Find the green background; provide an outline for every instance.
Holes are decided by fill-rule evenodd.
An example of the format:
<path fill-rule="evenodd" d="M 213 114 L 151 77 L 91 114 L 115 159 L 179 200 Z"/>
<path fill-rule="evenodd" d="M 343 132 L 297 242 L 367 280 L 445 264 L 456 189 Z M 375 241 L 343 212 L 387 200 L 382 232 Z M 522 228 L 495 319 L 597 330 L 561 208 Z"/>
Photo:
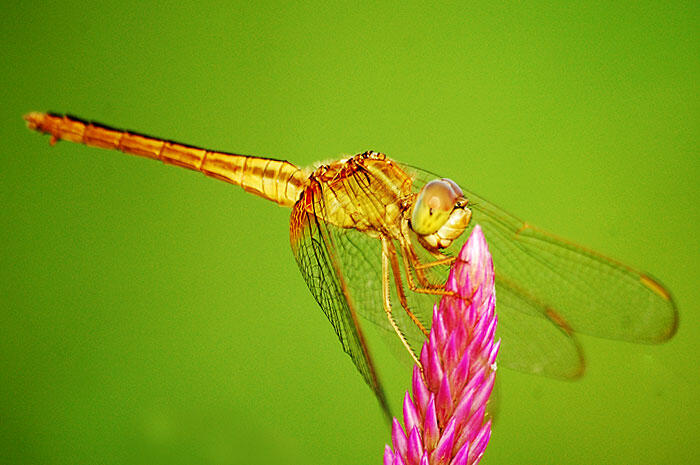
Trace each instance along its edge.
<path fill-rule="evenodd" d="M 578 382 L 561 382 L 500 369 L 500 411 L 484 463 L 698 463 L 700 454 L 699 207 L 699 3 L 691 2 L 493 3 L 428 7 L 400 3 L 306 4 L 121 2 L 97 6 L 65 1 L 4 6 L 0 54 L 0 203 L 0 463 L 94 464 L 379 463 L 388 431 L 378 407 L 307 290 L 288 247 L 288 211 L 224 183 L 150 161 L 66 143 L 49 148 L 48 139 L 26 130 L 20 116 L 31 110 L 68 112 L 104 123 L 211 148 L 285 158 L 301 165 L 372 149 L 446 175 L 531 222 L 650 271 L 673 291 L 682 315 L 678 336 L 663 346 L 643 346 L 582 337 L 589 363 L 586 376 Z M 379 348 L 396 405 L 410 372 Z"/>

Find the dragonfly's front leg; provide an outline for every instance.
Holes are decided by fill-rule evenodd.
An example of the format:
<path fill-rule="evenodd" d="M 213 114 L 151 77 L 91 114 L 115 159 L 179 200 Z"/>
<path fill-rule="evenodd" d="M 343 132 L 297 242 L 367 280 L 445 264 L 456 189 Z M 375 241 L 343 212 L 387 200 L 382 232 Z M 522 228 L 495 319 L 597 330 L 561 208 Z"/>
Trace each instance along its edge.
<path fill-rule="evenodd" d="M 444 254 L 440 254 L 442 257 L 431 262 L 426 263 L 422 263 L 418 262 L 416 256 L 416 261 L 414 264 L 414 269 L 418 271 L 419 270 L 423 270 L 432 267 L 441 265 L 445 265 L 449 266 L 453 264 L 457 257 L 445 256 Z"/>
<path fill-rule="evenodd" d="M 395 320 L 392 311 L 391 305 L 389 273 L 393 273 L 396 283 L 398 296 L 402 306 L 407 313 L 423 332 L 427 336 L 426 330 L 409 310 L 407 304 L 404 292 L 400 282 L 400 276 L 394 248 L 389 239 L 385 237 L 381 237 L 382 249 L 382 284 L 383 304 L 388 320 L 404 346 L 413 359 L 417 366 L 421 367 L 421 364 L 413 350 L 408 343 Z"/>
<path fill-rule="evenodd" d="M 440 265 L 450 265 L 456 258 L 444 256 L 434 261 L 424 264 L 420 262 L 410 243 L 406 237 L 401 237 L 400 241 L 402 252 L 402 257 L 406 273 L 407 283 L 409 287 L 413 292 L 433 295 L 444 295 L 451 296 L 455 293 L 444 289 L 444 283 L 437 284 L 431 283 L 425 274 L 423 270 Z M 414 277 L 412 271 L 415 271 L 418 284 L 414 281 Z"/>
<path fill-rule="evenodd" d="M 424 270 L 434 267 L 444 265 L 449 266 L 455 261 L 455 257 L 448 256 L 438 251 L 427 250 L 436 259 L 427 263 L 421 263 L 409 239 L 410 235 L 407 222 L 402 225 L 402 234 L 399 238 L 402 251 L 402 256 L 407 276 L 407 281 L 412 291 L 420 293 L 440 295 L 452 295 L 448 291 L 444 291 L 444 283 L 432 283 L 425 274 Z M 415 272 L 419 285 L 415 284 L 411 270 Z"/>

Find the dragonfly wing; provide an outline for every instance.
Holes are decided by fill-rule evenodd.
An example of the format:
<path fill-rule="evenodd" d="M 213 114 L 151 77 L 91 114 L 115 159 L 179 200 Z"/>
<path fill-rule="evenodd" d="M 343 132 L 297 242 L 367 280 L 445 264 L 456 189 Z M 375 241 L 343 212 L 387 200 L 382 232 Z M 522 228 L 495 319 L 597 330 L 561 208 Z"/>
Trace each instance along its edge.
<path fill-rule="evenodd" d="M 507 286 L 533 305 L 519 307 L 520 311 L 540 313 L 565 329 L 600 337 L 640 343 L 660 343 L 670 338 L 675 332 L 678 320 L 677 310 L 669 292 L 659 283 L 647 275 L 628 266 L 527 224 L 508 214 L 474 194 L 467 193 L 473 206 L 473 221 L 482 225 L 488 238 L 492 238 L 494 261 L 499 257 L 497 272 L 503 287 Z"/>
<path fill-rule="evenodd" d="M 515 290 L 502 284 L 498 290 L 499 326 L 499 335 L 504 341 L 499 356 L 499 364 L 521 371 L 532 372 L 559 378 L 575 378 L 582 373 L 584 365 L 580 347 L 574 336 L 550 319 L 539 315 L 536 303 L 526 299 Z M 371 322 L 386 332 L 383 340 L 398 353 L 404 351 L 383 309 L 381 265 L 381 244 L 379 240 L 357 230 L 340 228 L 323 223 L 322 227 L 333 245 L 334 255 L 342 274 L 344 284 L 358 315 Z M 418 354 L 425 337 L 400 305 L 393 281 L 390 286 L 393 317 L 412 348 Z M 439 297 L 411 292 L 403 279 L 405 271 L 400 264 L 402 282 L 409 308 L 426 328 L 430 328 L 433 305 Z M 444 282 L 449 272 L 448 265 L 428 269 L 432 282 Z M 431 260 L 430 255 L 421 248 L 415 240 L 412 245 L 424 263 Z M 512 312 L 507 309 L 532 307 L 526 312 Z M 395 243 L 399 263 L 402 264 L 400 245 Z M 506 315 L 501 315 L 502 308 Z"/>
<path fill-rule="evenodd" d="M 574 377 L 583 370 L 583 359 L 573 333 L 578 332 L 594 336 L 640 343 L 656 343 L 665 341 L 675 333 L 678 321 L 677 310 L 669 292 L 659 283 L 647 275 L 626 265 L 527 224 L 475 194 L 463 188 L 473 214 L 470 226 L 481 224 L 495 263 L 500 335 L 503 339 L 500 363 L 515 369 L 558 377 Z M 414 175 L 413 191 L 418 191 L 425 183 L 439 176 L 407 165 L 406 170 Z M 469 235 L 468 229 L 449 249 L 458 250 Z"/>
<path fill-rule="evenodd" d="M 337 255 L 343 274 L 344 279 L 359 315 L 387 332 L 384 339 L 392 350 L 398 348 L 404 350 L 384 311 L 381 269 L 381 241 L 355 229 L 343 229 L 330 225 L 326 225 L 336 247 Z M 400 270 L 399 276 L 390 275 L 390 301 L 393 317 L 405 338 L 415 353 L 419 353 L 425 337 L 419 328 L 411 319 L 401 304 L 397 291 L 397 280 L 404 292 L 409 310 L 428 330 L 431 326 L 432 308 L 436 300 L 434 296 L 414 293 L 410 291 L 405 281 L 405 276 L 399 244 L 395 241 L 397 260 Z"/>
<path fill-rule="evenodd" d="M 540 307 L 519 293 L 500 282 L 497 274 L 496 281 L 497 310 L 498 316 L 497 337 L 501 338 L 502 342 L 498 357 L 498 364 L 519 371 L 538 374 L 556 378 L 573 379 L 581 376 L 585 368 L 585 362 L 581 348 L 575 336 L 555 322 L 538 314 Z"/>
<path fill-rule="evenodd" d="M 344 350 L 351 358 L 358 370 L 377 397 L 386 414 L 391 418 L 389 407 L 370 354 L 367 345 L 350 292 L 341 272 L 334 239 L 327 224 L 314 214 L 307 211 L 302 207 L 302 202 L 297 202 L 292 211 L 290 229 L 291 244 L 296 261 L 308 287 L 330 322 Z"/>

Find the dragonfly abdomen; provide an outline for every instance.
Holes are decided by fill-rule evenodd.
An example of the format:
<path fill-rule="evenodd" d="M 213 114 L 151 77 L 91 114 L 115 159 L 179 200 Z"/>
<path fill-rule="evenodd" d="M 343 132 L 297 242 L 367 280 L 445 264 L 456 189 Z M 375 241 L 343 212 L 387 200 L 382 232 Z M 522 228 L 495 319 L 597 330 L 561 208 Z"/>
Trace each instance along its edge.
<path fill-rule="evenodd" d="M 287 207 L 292 207 L 298 200 L 306 180 L 301 169 L 286 161 L 228 154 L 220 152 L 208 152 L 199 169 L 204 174 L 240 186 L 247 191 Z"/>
<path fill-rule="evenodd" d="M 165 163 L 201 172 L 209 176 L 240 186 L 245 190 L 284 206 L 291 207 L 298 199 L 307 180 L 301 169 L 286 161 L 213 151 L 110 127 L 94 122 L 87 122 L 73 116 L 34 112 L 24 116 L 30 129 L 51 135 L 52 145 L 61 139 L 94 147 L 116 150 L 129 154 L 159 160 Z"/>

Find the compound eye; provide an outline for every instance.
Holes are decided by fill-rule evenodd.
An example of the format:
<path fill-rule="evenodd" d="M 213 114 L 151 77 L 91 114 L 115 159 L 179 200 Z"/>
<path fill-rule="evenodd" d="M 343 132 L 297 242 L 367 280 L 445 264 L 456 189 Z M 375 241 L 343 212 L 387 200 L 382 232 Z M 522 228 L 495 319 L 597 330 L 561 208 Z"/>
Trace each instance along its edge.
<path fill-rule="evenodd" d="M 418 194 L 412 215 L 411 222 L 411 227 L 417 234 L 422 235 L 432 234 L 438 231 L 443 224 L 448 220 L 451 212 L 459 199 L 463 197 L 463 193 L 454 181 L 444 178 L 428 182 L 421 190 Z"/>

